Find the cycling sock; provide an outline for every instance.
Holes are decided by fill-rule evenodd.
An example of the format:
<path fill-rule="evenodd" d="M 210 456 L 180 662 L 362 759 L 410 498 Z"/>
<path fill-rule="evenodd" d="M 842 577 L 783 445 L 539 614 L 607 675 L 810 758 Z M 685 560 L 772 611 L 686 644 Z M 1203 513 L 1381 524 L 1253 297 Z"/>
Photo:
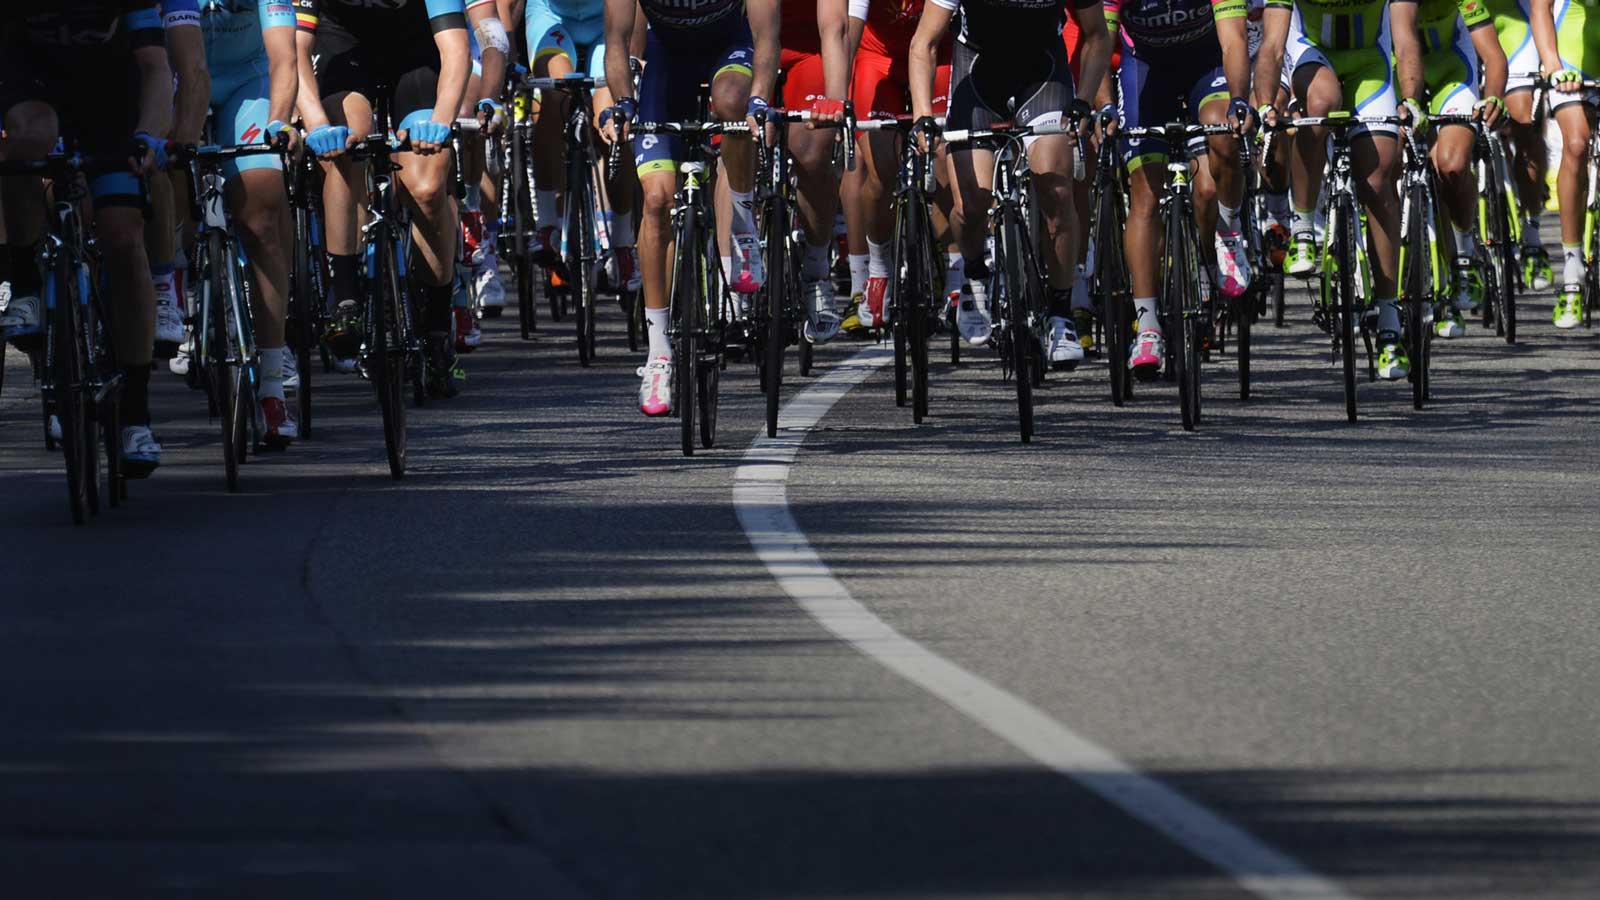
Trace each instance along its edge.
<path fill-rule="evenodd" d="M 802 263 L 802 274 L 805 279 L 813 282 L 822 281 L 828 277 L 828 257 L 829 249 L 828 244 L 814 245 L 807 243 Z"/>
<path fill-rule="evenodd" d="M 612 247 L 633 247 L 636 241 L 631 213 L 613 215 L 611 222 L 610 232 Z"/>
<path fill-rule="evenodd" d="M 360 256 L 353 254 L 349 255 L 329 254 L 329 260 L 332 276 L 332 290 L 326 299 L 329 313 L 333 312 L 340 300 L 359 300 L 357 277 Z"/>
<path fill-rule="evenodd" d="M 11 269 L 12 297 L 39 296 L 42 289 L 42 282 L 36 259 L 36 245 L 8 245 Z"/>
<path fill-rule="evenodd" d="M 1563 278 L 1566 283 L 1571 284 L 1581 283 L 1585 273 L 1585 269 L 1581 246 L 1563 244 Z"/>
<path fill-rule="evenodd" d="M 1277 222 L 1286 224 L 1292 217 L 1291 205 L 1287 192 L 1280 193 L 1275 192 L 1267 194 L 1267 210 L 1270 217 Z"/>
<path fill-rule="evenodd" d="M 1316 229 L 1315 210 L 1303 210 L 1296 208 L 1292 211 L 1291 226 L 1291 231 L 1294 235 L 1305 234 L 1314 234 Z"/>
<path fill-rule="evenodd" d="M 537 226 L 541 228 L 558 226 L 558 208 L 557 195 L 555 191 L 535 190 L 535 214 Z"/>
<path fill-rule="evenodd" d="M 1052 289 L 1048 302 L 1048 313 L 1050 317 L 1070 320 L 1072 309 L 1072 294 L 1071 290 Z"/>
<path fill-rule="evenodd" d="M 150 364 L 125 366 L 123 387 L 120 399 L 120 409 L 121 423 L 124 427 L 131 426 L 146 426 L 150 425 L 149 400 L 149 386 L 151 371 Z"/>
<path fill-rule="evenodd" d="M 947 253 L 946 294 L 959 293 L 964 279 L 965 263 L 964 259 L 959 252 L 952 251 Z"/>
<path fill-rule="evenodd" d="M 878 277 L 887 277 L 889 273 L 887 256 L 888 252 L 888 244 L 874 242 L 869 238 L 867 242 L 869 251 L 868 274 L 869 278 Z"/>
<path fill-rule="evenodd" d="M 731 284 L 733 279 L 733 261 L 731 256 L 724 255 L 720 257 L 724 281 L 724 285 Z"/>
<path fill-rule="evenodd" d="M 658 309 L 646 307 L 644 313 L 648 342 L 648 359 L 666 358 L 671 356 L 671 347 L 667 332 L 670 325 L 670 309 L 665 307 Z"/>
<path fill-rule="evenodd" d="M 259 392 L 262 399 L 273 398 L 281 401 L 285 399 L 283 379 L 284 361 L 288 351 L 284 346 L 275 348 L 263 348 L 259 350 L 261 382 Z"/>
<path fill-rule="evenodd" d="M 1217 206 L 1218 211 L 1217 228 L 1217 233 L 1224 235 L 1237 235 L 1240 231 L 1240 209 L 1236 207 L 1231 207 L 1218 201 Z"/>
<path fill-rule="evenodd" d="M 850 273 L 851 289 L 852 296 L 864 293 L 869 267 L 869 254 L 858 254 L 850 253 L 848 257 L 848 265 Z"/>
<path fill-rule="evenodd" d="M 1093 300 L 1090 293 L 1086 272 L 1083 266 L 1078 266 L 1074 275 L 1072 293 L 1072 306 L 1073 310 L 1082 309 L 1093 311 Z"/>
<path fill-rule="evenodd" d="M 444 285 L 425 285 L 421 287 L 424 299 L 424 328 L 429 334 L 450 333 L 453 322 L 452 308 L 454 292 L 454 284 Z"/>
<path fill-rule="evenodd" d="M 1471 228 L 1464 230 L 1457 228 L 1452 224 L 1451 228 L 1455 243 L 1455 250 L 1457 257 L 1472 257 L 1475 252 L 1477 242 L 1475 233 Z"/>
<path fill-rule="evenodd" d="M 1522 226 L 1523 246 L 1530 248 L 1542 248 L 1542 243 L 1538 223 L 1539 217 L 1537 213 L 1524 213 Z"/>
<path fill-rule="evenodd" d="M 1136 316 L 1136 330 L 1140 332 L 1149 331 L 1161 332 L 1160 323 L 1156 313 L 1156 298 L 1152 297 L 1134 298 L 1133 303 Z"/>
<path fill-rule="evenodd" d="M 1377 329 L 1380 333 L 1389 332 L 1398 336 L 1402 331 L 1402 327 L 1398 300 L 1394 298 L 1378 299 L 1375 304 L 1378 311 Z"/>
<path fill-rule="evenodd" d="M 729 193 L 731 201 L 732 216 L 730 222 L 730 229 L 732 234 L 741 235 L 752 235 L 757 233 L 754 217 L 753 206 L 753 192 L 738 192 L 730 189 Z"/>

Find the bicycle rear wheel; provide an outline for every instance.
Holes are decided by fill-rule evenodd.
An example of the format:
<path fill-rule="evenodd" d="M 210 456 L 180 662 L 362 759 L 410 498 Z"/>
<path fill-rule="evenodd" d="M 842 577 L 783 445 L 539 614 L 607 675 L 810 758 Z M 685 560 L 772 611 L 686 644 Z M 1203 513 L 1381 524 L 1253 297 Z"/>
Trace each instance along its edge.
<path fill-rule="evenodd" d="M 768 271 L 762 301 L 757 307 L 765 315 L 762 366 L 762 378 L 765 395 L 766 430 L 768 437 L 776 437 L 782 387 L 784 358 L 786 348 L 788 299 L 784 294 L 788 283 L 785 267 L 789 260 L 783 249 L 785 237 L 788 232 L 785 201 L 782 197 L 774 195 L 768 199 L 770 206 L 766 219 L 766 247 L 779 249 L 767 254 Z"/>
<path fill-rule="evenodd" d="M 1234 314 L 1236 352 L 1238 361 L 1239 395 L 1241 402 L 1250 400 L 1251 384 L 1251 332 L 1256 313 L 1256 305 L 1260 290 L 1260 286 L 1252 286 L 1249 292 L 1231 301 L 1230 305 Z"/>

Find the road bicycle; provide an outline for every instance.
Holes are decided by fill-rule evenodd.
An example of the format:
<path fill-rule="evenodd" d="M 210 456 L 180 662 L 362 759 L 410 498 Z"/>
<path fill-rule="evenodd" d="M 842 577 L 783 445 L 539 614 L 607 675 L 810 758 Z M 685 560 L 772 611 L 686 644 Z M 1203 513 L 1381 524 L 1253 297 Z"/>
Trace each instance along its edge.
<path fill-rule="evenodd" d="M 322 341 L 328 284 L 322 226 L 320 170 L 312 153 L 303 153 L 285 160 L 285 180 L 291 213 L 294 244 L 291 249 L 290 290 L 285 331 L 295 355 L 298 384 L 295 389 L 300 440 L 312 439 L 313 411 L 313 352 L 320 358 L 323 373 L 332 371 L 332 361 Z"/>
<path fill-rule="evenodd" d="M 113 324 L 95 273 L 99 255 L 79 213 L 88 193 L 79 176 L 86 170 L 126 170 L 128 157 L 144 154 L 142 146 L 124 156 L 100 157 L 56 154 L 39 161 L 0 161 L 0 175 L 48 179 L 55 196 L 36 258 L 42 274 L 42 340 L 30 348 L 41 391 L 46 448 L 62 452 L 70 512 L 74 524 L 83 524 L 89 516 L 100 512 L 102 501 L 115 508 L 126 495 L 126 477 L 142 477 L 149 472 L 124 471 L 120 455 L 120 398 L 124 379 L 110 338 Z"/>
<path fill-rule="evenodd" d="M 670 214 L 675 251 L 671 289 L 671 326 L 669 330 L 674 352 L 673 408 L 680 421 L 681 450 L 685 456 L 693 455 L 697 441 L 706 450 L 715 445 L 721 370 L 725 367 L 726 337 L 732 327 L 738 327 L 745 318 L 734 308 L 724 289 L 711 194 L 711 139 L 717 135 L 750 134 L 745 122 L 637 122 L 629 128 L 633 135 L 671 135 L 680 137 L 687 157 L 678 167 L 683 176 Z M 621 149 L 614 143 L 613 158 Z"/>
<path fill-rule="evenodd" d="M 1091 293 L 1098 303 L 1097 318 L 1101 324 L 1101 344 L 1106 347 L 1112 403 L 1122 407 L 1133 394 L 1133 379 L 1129 364 L 1130 343 L 1134 337 L 1131 282 L 1123 246 L 1128 204 L 1121 157 L 1111 141 L 1105 141 L 1097 156 L 1093 184 L 1086 256 Z M 1110 121 L 1102 116 L 1102 128 Z"/>
<path fill-rule="evenodd" d="M 532 88 L 526 86 L 527 70 L 519 65 L 510 67 L 505 102 L 510 112 L 510 120 L 499 144 L 501 155 L 499 195 L 501 199 L 498 252 L 512 271 L 520 323 L 520 337 L 529 341 L 538 330 L 534 267 L 529 250 L 535 231 L 533 203 L 533 129 L 535 101 Z"/>

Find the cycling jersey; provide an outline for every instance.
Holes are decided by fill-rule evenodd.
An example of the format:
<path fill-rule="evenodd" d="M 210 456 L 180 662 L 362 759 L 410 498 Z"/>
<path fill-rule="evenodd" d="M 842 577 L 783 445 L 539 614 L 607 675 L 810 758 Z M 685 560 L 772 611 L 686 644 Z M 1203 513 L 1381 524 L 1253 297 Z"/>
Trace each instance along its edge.
<path fill-rule="evenodd" d="M 206 0 L 199 21 L 204 33 L 207 64 L 214 78 L 233 67 L 254 67 L 264 64 L 265 54 L 262 33 L 274 27 L 296 27 L 296 16 L 292 0 Z"/>
<path fill-rule="evenodd" d="M 851 84 L 851 97 L 858 118 L 892 118 L 910 112 L 908 59 L 910 44 L 922 12 L 923 0 L 850 0 L 849 16 L 864 23 Z M 947 108 L 950 77 L 950 44 L 948 40 L 939 48 L 932 108 L 935 115 L 943 114 Z"/>
<path fill-rule="evenodd" d="M 1021 49 L 1030 49 L 1048 43 L 1061 44 L 1060 38 L 1068 7 L 1085 8 L 1096 4 L 1099 0 L 930 0 L 936 5 L 948 10 L 960 12 L 960 26 L 956 41 L 980 54 L 987 47 L 1006 53 Z"/>
<path fill-rule="evenodd" d="M 1295 59 L 1295 69 L 1323 66 L 1331 70 L 1340 81 L 1342 108 L 1362 117 L 1393 117 L 1399 109 L 1389 31 L 1389 4 L 1416 1 L 1407 0 L 1265 0 L 1268 6 L 1293 10 L 1290 38 L 1292 45 L 1286 51 L 1286 57 Z M 1348 133 L 1353 136 L 1374 132 L 1398 135 L 1398 127 L 1391 125 L 1370 126 L 1356 125 Z"/>
<path fill-rule="evenodd" d="M 639 4 L 649 24 L 651 33 L 665 44 L 680 47 L 707 43 L 716 44 L 718 38 L 724 37 L 741 28 L 748 29 L 745 17 L 744 0 L 639 0 Z"/>
<path fill-rule="evenodd" d="M 1104 0 L 1107 17 L 1115 17 L 1120 23 L 1125 48 L 1135 54 L 1198 45 L 1209 48 L 1217 46 L 1215 20 L 1247 17 L 1248 12 L 1246 0 Z"/>
<path fill-rule="evenodd" d="M 1389 0 L 1266 0 L 1267 5 L 1294 10 L 1301 20 L 1301 31 L 1307 43 L 1324 51 L 1380 50 L 1388 54 Z"/>
<path fill-rule="evenodd" d="M 1600 0 L 1555 0 L 1553 10 L 1558 51 L 1563 70 L 1577 70 L 1587 79 L 1600 78 L 1600 7 Z M 1548 102 L 1552 110 L 1574 103 L 1582 102 L 1584 92 L 1569 93 L 1550 92 Z"/>
<path fill-rule="evenodd" d="M 1540 67 L 1537 48 L 1532 38 L 1527 0 L 1485 0 L 1499 40 L 1508 61 L 1508 72 L 1507 93 L 1524 90 L 1531 90 Z"/>
<path fill-rule="evenodd" d="M 223 146 L 258 143 L 266 139 L 266 128 L 270 121 L 270 67 L 262 35 L 274 28 L 295 29 L 296 19 L 292 0 L 206 0 L 199 23 L 203 31 L 208 65 L 211 73 L 211 103 L 214 139 Z M 278 156 L 258 155 L 225 161 L 223 174 L 230 178 L 244 170 L 282 168 Z"/>
<path fill-rule="evenodd" d="M 1469 114 L 1479 98 L 1478 77 L 1478 57 L 1469 33 L 1480 28 L 1492 27 L 1492 17 L 1483 0 L 1419 0 L 1417 7 L 1417 31 L 1424 55 L 1423 62 L 1425 82 L 1429 96 L 1429 109 L 1434 114 Z"/>

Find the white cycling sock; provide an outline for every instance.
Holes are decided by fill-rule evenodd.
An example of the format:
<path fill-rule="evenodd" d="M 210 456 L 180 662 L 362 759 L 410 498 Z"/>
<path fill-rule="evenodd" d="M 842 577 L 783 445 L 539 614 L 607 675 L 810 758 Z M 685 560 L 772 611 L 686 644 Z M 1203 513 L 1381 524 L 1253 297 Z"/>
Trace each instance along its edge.
<path fill-rule="evenodd" d="M 262 398 L 274 398 L 281 401 L 285 399 L 283 380 L 284 376 L 283 370 L 284 360 L 288 351 L 283 347 L 276 348 L 263 348 L 259 349 L 260 369 L 260 384 L 259 393 Z"/>
<path fill-rule="evenodd" d="M 1582 282 L 1585 274 L 1585 269 L 1581 246 L 1563 244 L 1563 281 L 1568 284 L 1577 284 Z"/>
<path fill-rule="evenodd" d="M 733 234 L 740 235 L 752 235 L 757 231 L 754 219 L 753 206 L 753 192 L 738 192 L 730 189 L 729 193 L 731 201 L 732 214 L 730 222 L 730 229 Z"/>
<path fill-rule="evenodd" d="M 813 245 L 807 243 L 804 253 L 802 264 L 802 275 L 806 280 L 814 282 L 828 278 L 829 244 Z"/>
<path fill-rule="evenodd" d="M 959 292 L 964 282 L 965 260 L 958 251 L 949 251 L 947 255 L 946 295 Z"/>
<path fill-rule="evenodd" d="M 644 313 L 648 341 L 647 360 L 670 357 L 671 349 L 668 333 L 670 322 L 670 309 L 665 307 L 658 309 L 646 307 Z"/>
<path fill-rule="evenodd" d="M 629 213 L 613 215 L 610 228 L 611 242 L 614 247 L 633 247 L 636 241 L 631 211 Z"/>
<path fill-rule="evenodd" d="M 1161 331 L 1160 323 L 1156 311 L 1156 298 L 1152 297 L 1134 298 L 1133 303 L 1136 315 L 1136 330 L 1141 332 L 1146 331 Z"/>
<path fill-rule="evenodd" d="M 559 227 L 559 219 L 557 195 L 555 191 L 541 190 L 535 190 L 535 209 L 536 225 L 541 228 L 548 227 Z"/>
<path fill-rule="evenodd" d="M 151 267 L 151 277 L 155 292 L 157 302 L 176 305 L 177 301 L 177 280 L 174 274 L 174 266 L 168 265 Z"/>
<path fill-rule="evenodd" d="M 889 244 L 873 242 L 869 237 L 868 242 L 869 252 L 868 277 L 887 277 L 889 273 L 887 256 Z"/>
<path fill-rule="evenodd" d="M 1237 235 L 1240 230 L 1240 209 L 1236 207 L 1231 207 L 1219 201 L 1217 202 L 1218 216 L 1216 227 L 1219 235 Z"/>
<path fill-rule="evenodd" d="M 848 263 L 850 274 L 852 296 L 859 294 L 864 294 L 866 281 L 868 276 L 869 262 L 869 254 L 853 254 L 848 254 Z"/>
<path fill-rule="evenodd" d="M 1389 332 L 1398 336 L 1403 330 L 1401 322 L 1399 303 L 1396 298 L 1378 299 L 1375 304 L 1378 311 L 1377 328 L 1379 332 Z"/>

